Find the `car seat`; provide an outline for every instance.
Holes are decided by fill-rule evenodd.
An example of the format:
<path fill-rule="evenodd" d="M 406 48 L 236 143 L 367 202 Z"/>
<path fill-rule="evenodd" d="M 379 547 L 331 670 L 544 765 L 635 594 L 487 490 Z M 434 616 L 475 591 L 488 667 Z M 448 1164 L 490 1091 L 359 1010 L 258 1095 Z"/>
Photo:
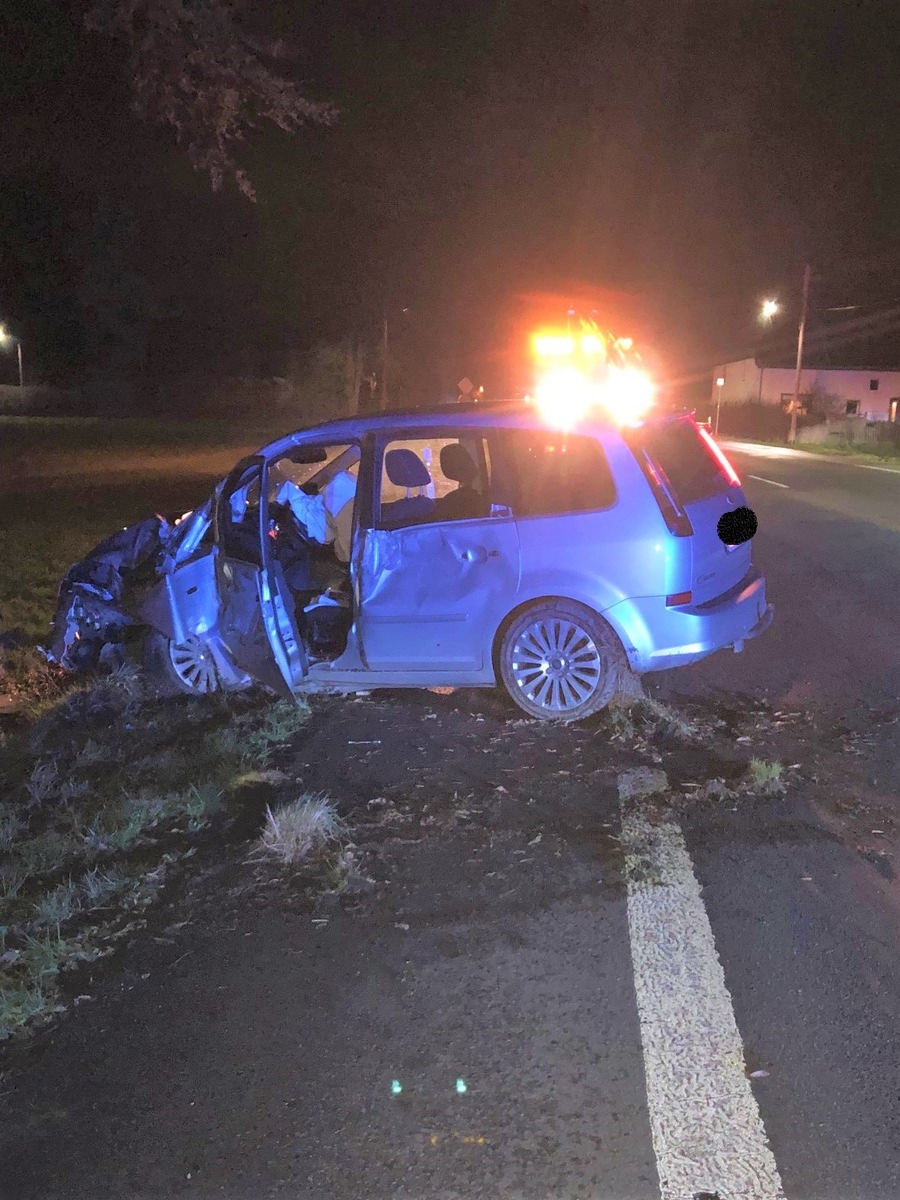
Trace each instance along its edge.
<path fill-rule="evenodd" d="M 415 452 L 407 448 L 388 450 L 385 456 L 385 469 L 389 480 L 393 485 L 407 489 L 407 496 L 381 506 L 382 523 L 388 528 L 425 519 L 435 511 L 435 501 L 423 494 L 421 490 L 431 485 L 431 477 L 425 465 Z M 418 495 L 410 495 L 411 489 L 419 489 Z"/>
<path fill-rule="evenodd" d="M 479 474 L 479 470 L 467 449 L 459 443 L 451 443 L 441 448 L 440 455 L 440 466 L 445 477 L 456 482 L 460 485 L 437 502 L 437 517 L 442 520 L 460 520 L 476 518 L 487 515 L 489 504 L 473 485 Z"/>

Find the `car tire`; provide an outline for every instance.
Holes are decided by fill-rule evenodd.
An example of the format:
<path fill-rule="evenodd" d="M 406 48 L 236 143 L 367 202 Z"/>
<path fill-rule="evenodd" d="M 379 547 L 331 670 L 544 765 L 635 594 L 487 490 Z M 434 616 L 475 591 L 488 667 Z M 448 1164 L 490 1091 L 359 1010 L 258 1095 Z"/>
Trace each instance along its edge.
<path fill-rule="evenodd" d="M 516 705 L 533 718 L 567 723 L 583 720 L 607 706 L 617 692 L 626 660 L 617 636 L 598 614 L 576 602 L 560 600 L 536 603 L 517 615 L 503 633 L 498 652 L 499 670 L 504 687 Z"/>
<path fill-rule="evenodd" d="M 214 660 L 199 638 L 192 638 L 184 643 L 176 643 L 157 631 L 152 631 L 146 635 L 144 643 L 144 668 L 152 684 L 160 694 L 168 696 L 181 694 L 202 695 L 221 690 L 222 685 Z"/>

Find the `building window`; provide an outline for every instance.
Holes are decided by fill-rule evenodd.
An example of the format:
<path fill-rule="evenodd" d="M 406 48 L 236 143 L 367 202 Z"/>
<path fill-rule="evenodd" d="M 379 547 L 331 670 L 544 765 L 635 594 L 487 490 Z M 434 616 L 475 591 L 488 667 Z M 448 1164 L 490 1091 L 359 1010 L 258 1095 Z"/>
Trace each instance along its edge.
<path fill-rule="evenodd" d="M 879 388 L 879 380 L 876 378 L 871 378 L 869 382 L 869 387 L 870 391 L 877 391 Z"/>
<path fill-rule="evenodd" d="M 845 411 L 846 415 L 858 415 L 860 403 L 858 400 L 851 400 L 846 402 L 846 407 Z"/>

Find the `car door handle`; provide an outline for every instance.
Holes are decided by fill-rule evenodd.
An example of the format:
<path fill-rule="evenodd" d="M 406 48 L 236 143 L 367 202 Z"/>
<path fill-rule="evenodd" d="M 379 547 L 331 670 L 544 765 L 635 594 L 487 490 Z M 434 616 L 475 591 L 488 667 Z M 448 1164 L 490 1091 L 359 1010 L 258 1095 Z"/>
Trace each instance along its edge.
<path fill-rule="evenodd" d="M 488 557 L 499 557 L 499 551 L 495 549 L 488 551 L 484 546 L 475 546 L 467 548 L 462 552 L 461 556 L 464 561 L 476 563 L 483 563 L 487 561 Z"/>

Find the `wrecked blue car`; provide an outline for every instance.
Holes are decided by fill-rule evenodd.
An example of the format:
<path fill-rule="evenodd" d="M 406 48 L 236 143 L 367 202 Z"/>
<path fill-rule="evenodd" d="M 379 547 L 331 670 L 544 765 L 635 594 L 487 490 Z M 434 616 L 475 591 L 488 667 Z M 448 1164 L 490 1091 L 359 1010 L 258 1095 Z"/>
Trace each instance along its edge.
<path fill-rule="evenodd" d="M 736 473 L 710 435 L 687 414 L 655 417 L 625 428 L 597 415 L 564 433 L 525 401 L 360 416 L 301 430 L 240 461 L 206 504 L 175 522 L 155 517 L 114 536 L 69 571 L 62 584 L 49 658 L 73 669 L 96 665 L 140 639 L 147 668 L 169 688 L 193 694 L 260 683 L 288 697 L 312 691 L 357 691 L 380 687 L 502 687 L 531 718 L 582 720 L 610 702 L 626 669 L 639 674 L 689 664 L 723 648 L 737 650 L 767 629 L 773 616 L 762 573 L 752 564 L 750 539 L 727 545 L 722 516 L 747 504 Z"/>

